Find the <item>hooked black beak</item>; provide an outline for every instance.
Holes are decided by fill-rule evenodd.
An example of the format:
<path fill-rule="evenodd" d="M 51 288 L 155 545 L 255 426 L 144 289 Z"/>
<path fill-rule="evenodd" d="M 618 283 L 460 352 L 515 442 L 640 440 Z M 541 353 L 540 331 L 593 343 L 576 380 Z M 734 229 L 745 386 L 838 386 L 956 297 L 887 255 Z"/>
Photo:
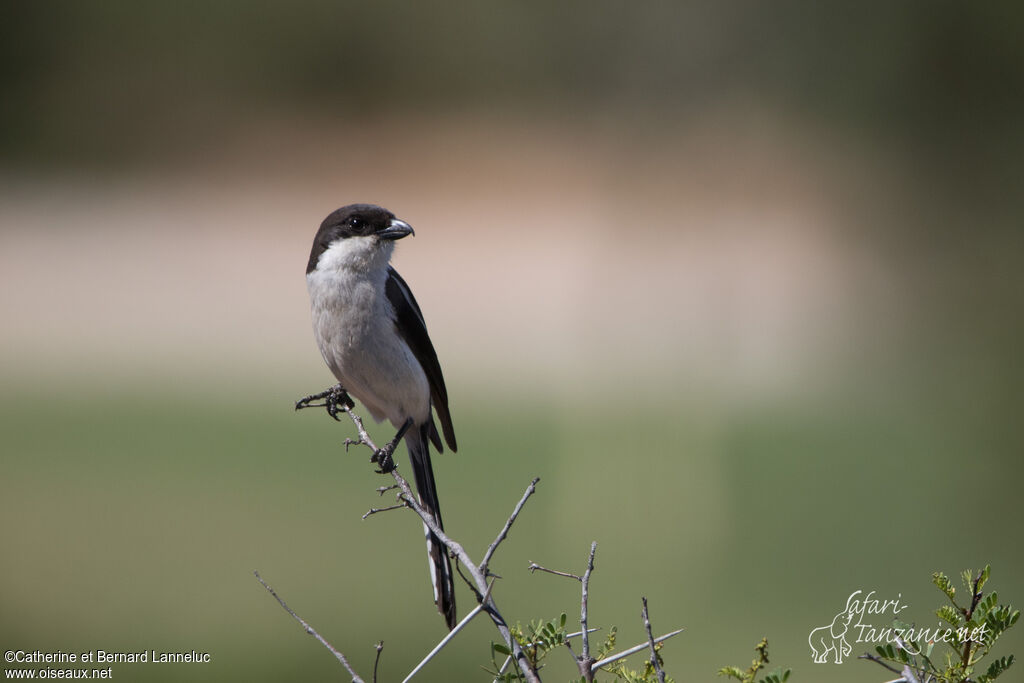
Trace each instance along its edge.
<path fill-rule="evenodd" d="M 415 234 L 413 228 L 407 223 L 394 217 L 385 228 L 377 232 L 376 235 L 379 239 L 390 240 L 397 240 Z"/>

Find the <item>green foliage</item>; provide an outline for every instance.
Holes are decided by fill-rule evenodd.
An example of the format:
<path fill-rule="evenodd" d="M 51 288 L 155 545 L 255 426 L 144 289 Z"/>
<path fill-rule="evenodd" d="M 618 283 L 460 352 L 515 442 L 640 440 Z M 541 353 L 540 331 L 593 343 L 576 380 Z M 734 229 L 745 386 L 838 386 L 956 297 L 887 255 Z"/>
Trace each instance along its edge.
<path fill-rule="evenodd" d="M 532 668 L 538 671 L 542 666 L 542 662 L 549 652 L 563 645 L 566 641 L 566 629 L 567 615 L 563 612 L 557 619 L 546 622 L 540 620 L 531 622 L 527 629 L 518 623 L 510 628 L 510 632 L 521 647 Z M 521 671 L 512 662 L 505 666 L 504 662 L 512 655 L 512 651 L 503 643 L 491 642 L 491 657 L 493 669 L 483 668 L 498 681 L 509 682 L 523 680 Z M 502 657 L 502 663 L 497 662 L 497 656 Z"/>
<path fill-rule="evenodd" d="M 742 683 L 754 683 L 758 672 L 765 668 L 769 662 L 768 653 L 768 643 L 767 638 L 763 638 L 755 647 L 757 655 L 752 661 L 751 665 L 746 671 L 734 666 L 727 666 L 722 668 L 717 672 L 719 676 L 725 676 L 736 679 Z M 792 670 L 777 668 L 757 681 L 757 683 L 783 683 L 788 680 Z"/>
<path fill-rule="evenodd" d="M 961 579 L 969 602 L 962 604 L 956 600 L 957 591 L 948 577 L 940 572 L 933 573 L 932 582 L 946 597 L 948 602 L 934 611 L 946 628 L 922 629 L 894 620 L 894 630 L 903 636 L 897 644 L 889 643 L 875 647 L 877 657 L 869 657 L 880 663 L 888 663 L 905 672 L 909 671 L 917 680 L 939 683 L 963 683 L 970 681 L 989 683 L 1006 671 L 1014 662 L 1013 655 L 992 660 L 982 674 L 980 663 L 989 653 L 1000 636 L 1018 621 L 1020 612 L 1009 605 L 999 605 L 996 591 L 986 593 L 983 589 L 990 576 L 990 565 L 975 574 L 971 569 L 961 573 Z"/>
<path fill-rule="evenodd" d="M 536 670 L 540 669 L 546 656 L 552 651 L 568 644 L 566 628 L 567 617 L 563 612 L 558 619 L 547 622 L 539 621 L 531 623 L 527 629 L 520 624 L 510 627 L 510 632 L 522 648 L 531 666 Z M 512 662 L 505 663 L 511 657 L 511 650 L 503 643 L 491 642 L 491 668 L 484 667 L 485 671 L 497 681 L 508 683 L 525 680 L 522 673 Z M 628 683 L 659 683 L 657 671 L 649 659 L 649 650 L 644 650 L 648 655 L 641 670 L 634 670 L 627 667 L 624 658 L 601 668 L 600 671 L 614 676 L 616 680 Z M 612 626 L 603 643 L 592 654 L 594 661 L 600 661 L 614 654 L 618 627 Z M 664 663 L 660 653 L 663 643 L 657 643 L 655 649 L 658 664 L 663 667 Z M 675 683 L 671 677 L 666 676 L 666 683 Z M 580 678 L 573 681 L 584 681 Z"/>
<path fill-rule="evenodd" d="M 659 679 L 655 669 L 648 657 L 645 661 L 643 669 L 638 672 L 627 667 L 624 659 L 613 663 L 600 669 L 615 676 L 617 680 L 625 681 L 627 683 L 657 683 Z M 599 661 L 611 655 L 614 649 L 617 629 L 612 627 L 605 642 L 599 649 L 595 659 Z M 665 667 L 660 653 L 663 643 L 657 643 L 654 648 L 659 666 Z M 666 676 L 666 682 L 673 682 L 672 677 Z M 645 649 L 645 653 L 650 652 Z"/>
<path fill-rule="evenodd" d="M 943 623 L 939 628 L 925 629 L 897 620 L 893 620 L 893 630 L 898 636 L 895 641 L 876 646 L 874 655 L 863 656 L 901 672 L 906 680 L 933 683 L 991 683 L 1010 668 L 1016 659 L 1012 655 L 990 660 L 983 669 L 982 663 L 1000 636 L 1019 621 L 1020 611 L 1007 604 L 1000 604 L 996 591 L 984 592 L 992 570 L 988 566 L 976 573 L 967 569 L 961 575 L 965 595 L 970 596 L 969 602 L 962 604 L 957 601 L 957 589 L 945 574 L 936 571 L 931 581 L 946 597 L 947 602 L 934 611 Z M 510 629 L 532 666 L 538 671 L 547 654 L 567 644 L 566 616 L 563 612 L 557 620 L 532 622 L 527 630 L 518 624 Z M 767 637 L 755 646 L 756 655 L 747 669 L 734 666 L 723 666 L 716 674 L 744 683 L 787 683 L 792 669 L 777 668 L 767 673 L 769 661 Z M 656 669 L 648 656 L 640 670 L 629 669 L 623 659 L 602 667 L 600 671 L 626 683 L 655 683 L 659 680 Z M 504 672 L 495 655 L 501 655 L 502 662 L 512 654 L 504 644 L 491 643 L 493 669 L 486 670 L 500 682 L 523 681 L 522 673 L 512 665 Z M 612 656 L 616 645 L 617 629 L 613 626 L 594 654 L 594 662 Z M 653 648 L 658 665 L 663 668 L 660 643 Z"/>

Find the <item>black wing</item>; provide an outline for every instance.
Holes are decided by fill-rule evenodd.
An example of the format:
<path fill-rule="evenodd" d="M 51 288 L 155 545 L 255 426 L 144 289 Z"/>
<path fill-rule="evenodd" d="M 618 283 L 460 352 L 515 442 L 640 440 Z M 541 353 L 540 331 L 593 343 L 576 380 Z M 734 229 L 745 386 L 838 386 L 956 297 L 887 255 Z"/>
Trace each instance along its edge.
<path fill-rule="evenodd" d="M 425 372 L 430 387 L 431 401 L 440 421 L 445 440 L 453 452 L 457 450 L 448 404 L 448 398 L 440 365 L 436 353 L 428 335 L 423 315 L 409 287 L 393 267 L 389 266 L 385 290 L 396 316 L 395 325 L 398 332 L 408 345 Z M 430 438 L 439 452 L 443 450 L 436 428 L 431 420 Z"/>

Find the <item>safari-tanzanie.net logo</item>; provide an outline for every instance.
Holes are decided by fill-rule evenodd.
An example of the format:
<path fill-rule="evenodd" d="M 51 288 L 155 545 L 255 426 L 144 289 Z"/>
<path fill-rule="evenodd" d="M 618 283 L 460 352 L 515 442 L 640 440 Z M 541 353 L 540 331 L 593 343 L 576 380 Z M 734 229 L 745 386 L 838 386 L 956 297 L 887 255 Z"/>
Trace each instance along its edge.
<path fill-rule="evenodd" d="M 830 623 L 811 630 L 808 640 L 814 663 L 832 663 L 841 664 L 853 651 L 854 645 L 868 646 L 869 650 L 879 645 L 892 644 L 913 655 L 919 654 L 914 643 L 981 641 L 985 638 L 987 625 L 983 624 L 972 629 L 940 626 L 932 628 L 917 627 L 903 622 L 899 616 L 908 606 L 903 602 L 901 593 L 894 599 L 877 598 L 874 589 L 865 595 L 863 590 L 857 590 L 849 595 L 844 608 L 837 613 Z"/>

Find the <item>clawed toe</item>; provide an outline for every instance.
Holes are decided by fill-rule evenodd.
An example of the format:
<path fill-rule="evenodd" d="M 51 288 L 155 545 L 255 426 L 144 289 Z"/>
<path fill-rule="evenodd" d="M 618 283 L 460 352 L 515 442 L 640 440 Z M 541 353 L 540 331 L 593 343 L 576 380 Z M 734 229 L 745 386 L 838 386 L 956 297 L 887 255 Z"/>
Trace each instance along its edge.
<path fill-rule="evenodd" d="M 354 402 L 340 383 L 320 393 L 304 397 L 296 402 L 295 411 L 311 407 L 324 407 L 329 415 L 336 420 L 340 420 L 337 413 L 346 411 L 354 407 Z M 321 404 L 314 402 L 322 400 Z"/>
<path fill-rule="evenodd" d="M 375 471 L 380 474 L 386 474 L 395 470 L 396 466 L 393 459 L 393 454 L 395 447 L 394 442 L 388 444 L 383 448 L 377 450 L 371 458 L 371 462 L 379 464 L 379 469 Z"/>

